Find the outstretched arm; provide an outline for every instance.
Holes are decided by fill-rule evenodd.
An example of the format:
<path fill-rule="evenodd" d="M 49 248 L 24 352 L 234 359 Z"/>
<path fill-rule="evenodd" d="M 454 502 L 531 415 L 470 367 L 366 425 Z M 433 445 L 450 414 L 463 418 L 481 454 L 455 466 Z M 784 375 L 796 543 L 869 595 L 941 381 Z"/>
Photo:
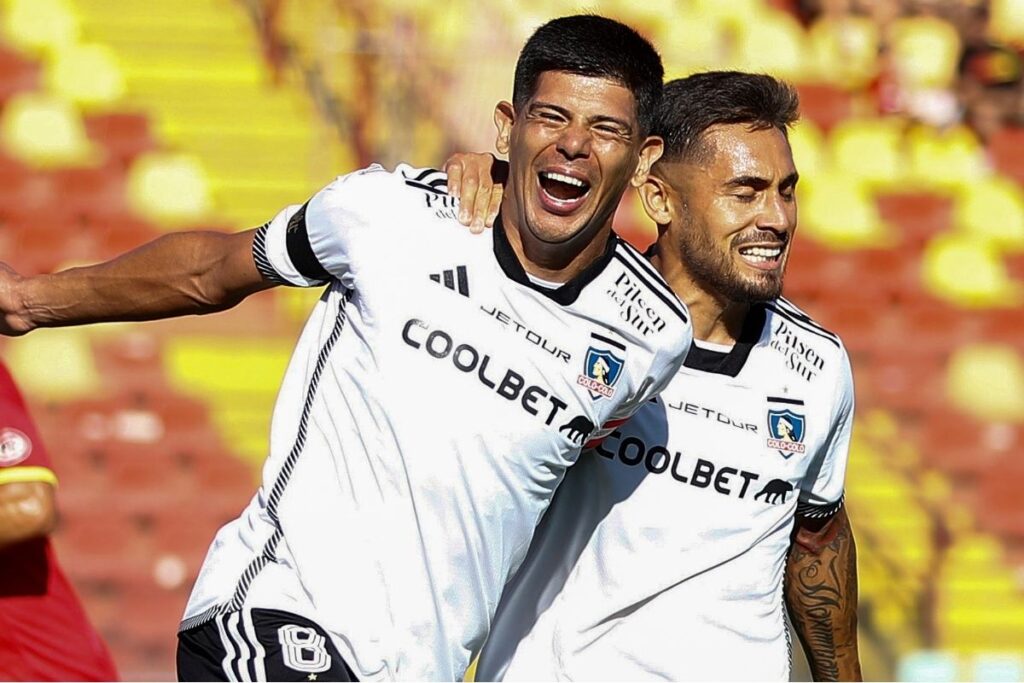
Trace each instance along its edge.
<path fill-rule="evenodd" d="M 22 335 L 38 327 L 52 327 L 114 321 L 138 321 L 214 312 L 231 308 L 252 293 L 271 287 L 274 283 L 263 279 L 251 255 L 255 230 L 232 234 L 199 231 L 168 234 L 108 262 L 47 275 L 22 277 L 5 265 L 0 265 L 0 334 Z"/>
<path fill-rule="evenodd" d="M 814 679 L 818 681 L 862 681 L 857 640 L 857 605 L 858 597 L 855 541 L 845 507 L 827 520 L 798 516 L 786 568 L 785 598 L 793 626 L 803 646 Z"/>

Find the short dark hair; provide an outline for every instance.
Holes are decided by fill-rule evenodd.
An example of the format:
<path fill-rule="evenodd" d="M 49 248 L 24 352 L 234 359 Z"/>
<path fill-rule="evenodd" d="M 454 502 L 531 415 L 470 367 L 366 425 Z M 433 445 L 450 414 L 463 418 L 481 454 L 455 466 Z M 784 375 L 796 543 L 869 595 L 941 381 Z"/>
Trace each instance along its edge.
<path fill-rule="evenodd" d="M 768 75 L 731 71 L 709 71 L 674 80 L 665 84 L 653 132 L 664 139 L 665 147 L 662 159 L 666 161 L 692 160 L 700 150 L 702 137 L 706 129 L 719 124 L 748 124 L 755 129 L 777 128 L 786 135 L 789 128 L 799 117 L 799 100 L 796 90 L 785 82 Z"/>
<path fill-rule="evenodd" d="M 652 44 L 633 29 L 617 21 L 604 17 L 586 14 L 557 18 L 538 28 L 525 44 L 519 55 L 514 78 L 513 103 L 517 110 L 522 108 L 534 93 L 541 74 L 550 70 L 586 76 L 606 78 L 620 83 L 632 92 L 636 104 L 640 133 L 646 136 L 652 129 L 661 92 L 664 72 L 660 57 Z"/>

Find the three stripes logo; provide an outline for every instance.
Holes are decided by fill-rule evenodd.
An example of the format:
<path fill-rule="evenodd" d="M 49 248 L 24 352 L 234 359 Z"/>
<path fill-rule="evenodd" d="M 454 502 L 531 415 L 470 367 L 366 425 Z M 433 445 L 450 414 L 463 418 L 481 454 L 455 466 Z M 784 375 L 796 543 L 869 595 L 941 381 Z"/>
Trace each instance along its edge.
<path fill-rule="evenodd" d="M 466 266 L 457 266 L 454 270 L 450 269 L 444 270 L 440 273 L 429 274 L 429 278 L 433 281 L 440 284 L 453 291 L 456 291 L 463 296 L 470 297 L 469 290 L 467 271 Z"/>

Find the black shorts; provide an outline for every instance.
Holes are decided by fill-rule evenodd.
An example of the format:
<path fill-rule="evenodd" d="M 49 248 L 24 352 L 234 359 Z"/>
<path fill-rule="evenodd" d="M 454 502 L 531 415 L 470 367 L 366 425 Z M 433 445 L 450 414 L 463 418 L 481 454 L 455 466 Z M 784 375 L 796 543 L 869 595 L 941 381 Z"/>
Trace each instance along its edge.
<path fill-rule="evenodd" d="M 218 616 L 210 621 L 178 634 L 177 671 L 179 681 L 358 681 L 324 629 L 309 619 L 280 610 L 255 608 Z"/>

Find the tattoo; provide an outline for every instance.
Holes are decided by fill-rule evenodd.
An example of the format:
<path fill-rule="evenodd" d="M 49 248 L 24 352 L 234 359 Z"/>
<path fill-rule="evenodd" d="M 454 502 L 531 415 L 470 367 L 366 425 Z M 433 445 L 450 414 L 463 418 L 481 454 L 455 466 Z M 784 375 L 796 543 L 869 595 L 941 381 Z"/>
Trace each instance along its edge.
<path fill-rule="evenodd" d="M 857 651 L 856 628 L 857 584 L 855 544 L 844 509 L 831 522 L 839 525 L 820 553 L 816 553 L 797 543 L 793 543 L 787 565 L 786 599 L 792 623 L 803 645 L 815 680 L 848 680 L 861 678 Z"/>

